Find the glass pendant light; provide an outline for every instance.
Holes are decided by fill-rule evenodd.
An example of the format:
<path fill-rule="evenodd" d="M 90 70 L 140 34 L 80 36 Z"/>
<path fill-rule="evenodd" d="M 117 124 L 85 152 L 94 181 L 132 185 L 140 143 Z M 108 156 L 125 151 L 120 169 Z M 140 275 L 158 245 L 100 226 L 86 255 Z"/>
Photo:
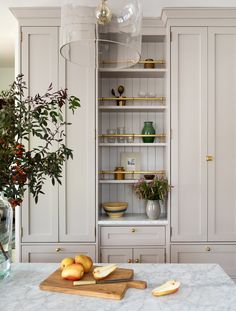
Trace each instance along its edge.
<path fill-rule="evenodd" d="M 61 55 L 69 61 L 84 66 L 88 66 L 100 68 L 126 68 L 134 65 L 139 61 L 141 52 L 141 36 L 142 10 L 140 0 L 89 0 L 85 1 L 81 0 L 66 0 L 61 9 L 61 21 L 62 43 L 60 51 Z"/>

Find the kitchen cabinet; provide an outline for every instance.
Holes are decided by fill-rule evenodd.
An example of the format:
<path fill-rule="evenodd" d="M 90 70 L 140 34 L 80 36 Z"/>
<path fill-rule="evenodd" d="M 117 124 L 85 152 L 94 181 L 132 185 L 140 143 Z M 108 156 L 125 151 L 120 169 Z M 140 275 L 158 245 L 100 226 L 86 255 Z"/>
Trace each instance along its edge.
<path fill-rule="evenodd" d="M 174 263 L 217 263 L 223 268 L 226 273 L 235 278 L 236 276 L 236 245 L 221 245 L 215 244 L 193 245 L 184 245 L 171 245 L 171 262 Z"/>
<path fill-rule="evenodd" d="M 172 162 L 171 182 L 174 188 L 171 194 L 172 207 L 171 220 L 173 242 L 202 241 L 236 241 L 236 204 L 234 187 L 236 180 L 234 172 L 236 167 L 235 154 L 235 142 L 236 132 L 234 122 L 235 110 L 234 106 L 235 88 L 232 82 L 236 74 L 236 70 L 232 64 L 236 61 L 236 57 L 233 48 L 236 42 L 236 27 L 173 27 L 171 48 L 172 62 L 172 125 L 173 135 L 171 152 Z"/>
<path fill-rule="evenodd" d="M 25 262 L 36 263 L 61 262 L 61 260 L 67 257 L 75 257 L 76 254 L 82 253 L 92 258 L 93 261 L 95 261 L 95 246 L 87 244 L 83 245 L 75 244 L 52 244 L 42 244 L 38 245 L 32 244 L 24 244 L 22 247 L 22 261 Z"/>
<path fill-rule="evenodd" d="M 165 263 L 165 249 L 163 248 L 101 248 L 101 262 L 110 263 Z"/>
<path fill-rule="evenodd" d="M 168 26 L 171 36 L 170 50 L 171 68 L 171 126 L 172 130 L 171 149 L 171 183 L 173 187 L 171 194 L 171 262 L 203 263 L 208 262 L 219 263 L 231 277 L 235 277 L 235 250 L 236 232 L 235 167 L 236 169 L 235 150 L 236 133 L 235 124 L 235 91 L 234 81 L 236 76 L 234 47 L 236 43 L 236 25 L 235 21 L 236 11 L 224 9 L 224 14 L 217 9 L 207 10 L 201 9 L 166 10 L 165 16 L 169 15 Z M 194 20 L 190 19 L 194 16 Z"/>
<path fill-rule="evenodd" d="M 38 261 L 57 260 L 64 255 L 81 251 L 90 253 L 95 261 L 96 225 L 95 195 L 96 163 L 95 153 L 96 148 L 95 141 L 95 70 L 85 67 L 81 68 L 66 62 L 59 54 L 60 28 L 60 10 L 56 9 L 48 10 L 44 8 L 16 9 L 11 10 L 19 21 L 20 38 L 19 49 L 19 72 L 23 73 L 28 87 L 28 95 L 33 96 L 38 93 L 45 93 L 51 82 L 54 90 L 67 87 L 69 95 L 74 95 L 80 98 L 81 106 L 73 115 L 67 106 L 64 110 L 65 120 L 73 124 L 65 129 L 67 135 L 65 144 L 73 150 L 73 160 L 66 161 L 63 171 L 62 185 L 52 186 L 51 182 L 47 180 L 44 188 L 45 194 L 40 197 L 37 205 L 31 195 L 26 194 L 20 217 L 20 248 L 22 252 L 21 261 Z M 69 244 L 63 244 L 63 248 L 67 245 L 69 251 L 55 253 L 55 248 L 61 249 L 61 246 L 55 247 L 55 243 L 75 243 L 75 247 L 70 249 Z M 40 142 L 34 137 L 30 137 L 29 147 Z M 38 243 L 49 243 L 42 246 Z M 94 52 L 94 63 L 95 61 L 95 50 L 90 52 Z"/>

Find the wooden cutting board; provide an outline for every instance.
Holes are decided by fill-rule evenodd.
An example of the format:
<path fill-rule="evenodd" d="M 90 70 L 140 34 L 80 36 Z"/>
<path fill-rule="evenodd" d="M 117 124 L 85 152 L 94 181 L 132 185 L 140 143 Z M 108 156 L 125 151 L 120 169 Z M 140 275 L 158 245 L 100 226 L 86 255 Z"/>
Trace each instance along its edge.
<path fill-rule="evenodd" d="M 78 286 L 74 286 L 72 281 L 62 279 L 61 274 L 61 270 L 59 269 L 54 272 L 46 279 L 42 282 L 39 286 L 41 290 L 65 293 L 104 298 L 119 300 L 122 299 L 125 293 L 128 288 L 136 288 L 143 289 L 147 287 L 147 283 L 144 281 L 138 281 L 132 280 L 134 271 L 130 269 L 117 268 L 113 273 L 106 278 L 106 280 L 111 279 L 111 280 L 123 278 L 127 278 L 131 280 L 128 282 L 117 283 L 105 284 L 99 284 Z M 88 272 L 90 273 L 85 274 L 82 280 L 94 280 L 92 272 Z"/>

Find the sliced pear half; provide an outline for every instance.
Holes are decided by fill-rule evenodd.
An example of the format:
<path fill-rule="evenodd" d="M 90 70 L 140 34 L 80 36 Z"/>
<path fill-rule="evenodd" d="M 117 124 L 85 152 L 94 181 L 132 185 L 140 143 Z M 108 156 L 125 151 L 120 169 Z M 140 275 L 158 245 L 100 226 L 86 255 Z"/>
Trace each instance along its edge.
<path fill-rule="evenodd" d="M 114 271 L 116 270 L 117 266 L 116 264 L 112 264 L 112 265 L 103 266 L 95 268 L 93 272 L 93 275 L 96 280 L 101 280 L 105 278 L 109 275 Z"/>
<path fill-rule="evenodd" d="M 152 290 L 152 294 L 155 296 L 159 296 L 166 295 L 174 293 L 178 290 L 180 286 L 180 282 L 174 280 L 170 280 L 160 286 Z"/>

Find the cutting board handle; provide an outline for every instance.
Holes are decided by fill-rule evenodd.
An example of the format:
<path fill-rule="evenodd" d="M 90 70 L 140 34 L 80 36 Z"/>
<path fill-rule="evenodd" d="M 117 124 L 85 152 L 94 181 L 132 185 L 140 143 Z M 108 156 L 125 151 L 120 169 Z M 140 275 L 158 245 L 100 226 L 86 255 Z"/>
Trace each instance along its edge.
<path fill-rule="evenodd" d="M 144 289 L 147 288 L 147 282 L 145 281 L 137 280 L 134 280 L 130 281 L 125 283 L 127 283 L 127 287 L 130 288 Z"/>

